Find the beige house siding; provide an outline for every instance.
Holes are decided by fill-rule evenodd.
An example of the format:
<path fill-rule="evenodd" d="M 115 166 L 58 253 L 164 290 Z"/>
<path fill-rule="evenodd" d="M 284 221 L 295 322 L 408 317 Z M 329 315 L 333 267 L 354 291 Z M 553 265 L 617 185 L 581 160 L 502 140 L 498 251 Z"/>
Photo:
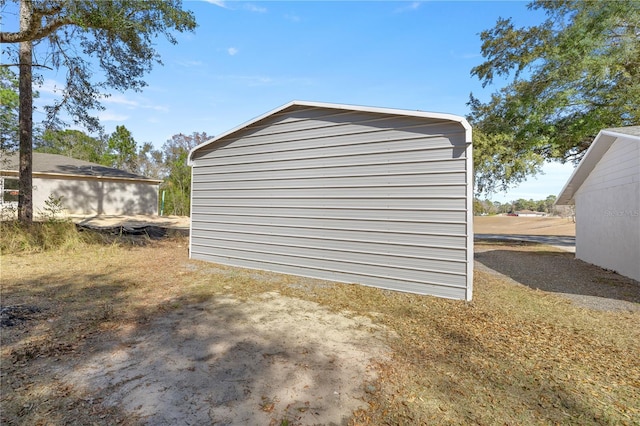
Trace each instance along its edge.
<path fill-rule="evenodd" d="M 34 189 L 34 212 L 45 211 L 45 202 L 51 194 L 55 197 L 62 197 L 62 204 L 68 214 L 77 214 L 90 215 L 94 214 L 115 215 L 158 215 L 158 184 L 139 183 L 123 180 L 119 181 L 115 180 L 69 177 L 47 178 L 40 178 L 34 177 L 33 181 Z"/>

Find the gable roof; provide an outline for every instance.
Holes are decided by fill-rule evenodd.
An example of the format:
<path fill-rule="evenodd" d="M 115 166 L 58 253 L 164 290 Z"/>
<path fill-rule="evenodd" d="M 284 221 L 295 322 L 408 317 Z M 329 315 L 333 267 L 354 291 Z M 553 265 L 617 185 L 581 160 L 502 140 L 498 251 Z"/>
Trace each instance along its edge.
<path fill-rule="evenodd" d="M 622 137 L 637 140 L 640 144 L 640 126 L 623 127 L 604 129 L 600 131 L 561 191 L 555 203 L 557 205 L 567 205 L 573 203 L 575 194 L 593 170 L 597 164 L 617 139 Z"/>
<path fill-rule="evenodd" d="M 157 183 L 161 180 L 152 179 L 122 170 L 57 154 L 42 153 L 34 152 L 33 155 L 32 171 L 34 175 L 41 175 L 53 177 L 57 176 L 94 178 L 99 179 L 113 179 L 143 181 L 150 183 Z M 3 151 L 0 155 L 0 170 L 5 174 L 18 174 L 19 154 L 15 152 L 8 153 Z"/>
<path fill-rule="evenodd" d="M 415 117 L 448 120 L 460 123 L 464 127 L 467 134 L 467 142 L 471 143 L 471 126 L 464 117 L 451 114 L 429 112 L 414 110 L 409 110 L 373 107 L 306 101 L 299 101 L 295 100 L 288 103 L 268 112 L 250 120 L 191 149 L 188 156 L 188 164 L 193 165 L 192 159 L 194 154 L 201 149 L 271 116 L 299 106 L 315 108 L 336 109 L 350 111 L 356 111 Z"/>

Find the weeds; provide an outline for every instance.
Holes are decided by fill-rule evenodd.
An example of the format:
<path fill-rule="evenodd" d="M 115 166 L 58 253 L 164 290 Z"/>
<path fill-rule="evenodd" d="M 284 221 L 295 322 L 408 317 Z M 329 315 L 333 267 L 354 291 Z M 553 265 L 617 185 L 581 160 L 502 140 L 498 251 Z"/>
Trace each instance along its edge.
<path fill-rule="evenodd" d="M 51 216 L 44 222 L 35 222 L 27 225 L 16 220 L 4 221 L 0 222 L 0 233 L 2 237 L 0 241 L 0 250 L 1 254 L 38 253 L 58 250 L 65 251 L 75 251 L 85 249 L 93 245 L 118 246 L 145 246 L 151 239 L 149 235 L 128 235 L 121 233 L 103 232 L 85 227 L 80 227 L 67 219 L 61 219 Z M 182 238 L 175 231 L 167 231 L 164 237 L 169 239 Z"/>
<path fill-rule="evenodd" d="M 35 253 L 60 249 L 65 250 L 79 249 L 87 244 L 94 243 L 100 240 L 97 235 L 88 233 L 80 233 L 73 223 L 65 221 L 49 221 L 41 223 L 24 224 L 17 221 L 5 221 L 0 223 L 0 231 L 2 235 L 0 242 L 0 250 L 2 254 L 21 253 Z"/>

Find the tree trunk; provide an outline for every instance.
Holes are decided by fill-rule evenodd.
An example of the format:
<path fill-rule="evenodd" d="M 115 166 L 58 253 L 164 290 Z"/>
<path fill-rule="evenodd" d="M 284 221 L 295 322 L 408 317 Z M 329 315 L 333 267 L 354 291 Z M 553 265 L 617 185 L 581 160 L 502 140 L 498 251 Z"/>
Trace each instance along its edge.
<path fill-rule="evenodd" d="M 33 144 L 32 125 L 33 103 L 32 80 L 32 41 L 27 41 L 19 43 L 19 151 L 19 185 L 18 208 L 18 220 L 23 223 L 31 223 L 33 219 L 32 156 Z M 29 28 L 32 17 L 32 0 L 21 0 L 20 7 L 20 30 L 25 30 Z"/>

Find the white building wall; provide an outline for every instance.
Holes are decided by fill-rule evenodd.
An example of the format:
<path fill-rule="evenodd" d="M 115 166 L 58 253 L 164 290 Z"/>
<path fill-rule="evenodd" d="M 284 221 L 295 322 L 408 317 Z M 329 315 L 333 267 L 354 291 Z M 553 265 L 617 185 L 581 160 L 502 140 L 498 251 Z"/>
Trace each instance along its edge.
<path fill-rule="evenodd" d="M 597 164 L 575 195 L 576 215 L 576 257 L 588 262 L 640 281 L 640 145 L 637 140 L 620 137 L 613 144 Z"/>
<path fill-rule="evenodd" d="M 197 150 L 192 155 L 192 210 L 190 254 L 192 258 L 226 264 L 367 285 L 390 289 L 462 299 L 471 299 L 473 257 L 471 209 L 471 157 L 470 134 L 461 123 L 450 120 L 327 108 L 318 108 L 299 105 L 263 119 Z"/>
<path fill-rule="evenodd" d="M 158 184 L 149 184 L 123 180 L 70 178 L 61 177 L 54 179 L 33 177 L 33 186 L 34 217 L 45 211 L 45 202 L 51 194 L 55 197 L 62 197 L 62 203 L 68 214 L 77 214 L 92 215 L 96 214 L 115 215 L 158 215 Z"/>

